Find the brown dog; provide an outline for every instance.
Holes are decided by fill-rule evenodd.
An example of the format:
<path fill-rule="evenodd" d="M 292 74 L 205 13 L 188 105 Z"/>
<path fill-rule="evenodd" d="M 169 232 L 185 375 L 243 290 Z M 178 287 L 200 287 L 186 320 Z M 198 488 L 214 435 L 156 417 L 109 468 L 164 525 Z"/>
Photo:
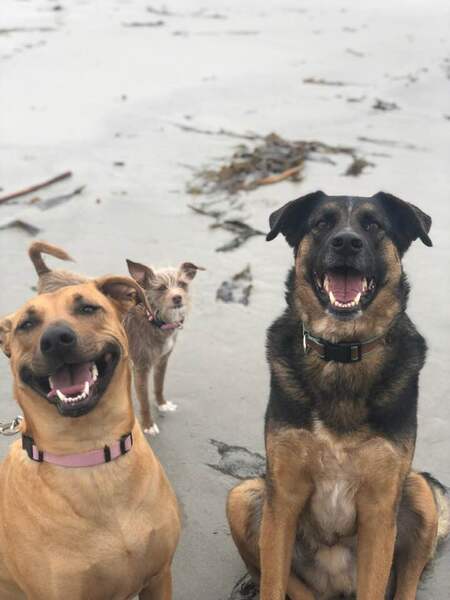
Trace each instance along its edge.
<path fill-rule="evenodd" d="M 142 291 L 129 277 L 104 277 L 37 296 L 0 323 L 0 340 L 4 352 L 9 357 L 14 381 L 14 394 L 24 414 L 23 441 L 14 443 L 0 469 L 0 596 L 1 600 L 129 600 L 138 594 L 140 600 L 171 600 L 171 564 L 179 536 L 180 522 L 176 499 L 163 470 L 148 444 L 133 414 L 127 337 L 121 323 L 124 313 L 139 302 L 147 303 Z"/>
<path fill-rule="evenodd" d="M 173 412 L 178 406 L 165 399 L 163 391 L 165 375 L 169 358 L 174 348 L 178 333 L 182 327 L 190 306 L 189 285 L 196 275 L 197 271 L 205 269 L 188 262 L 182 263 L 178 269 L 171 268 L 155 270 L 142 264 L 127 260 L 128 269 L 131 275 L 143 289 L 151 308 L 151 312 L 146 312 L 139 306 L 127 313 L 124 322 L 129 341 L 131 357 L 134 369 L 134 379 L 137 397 L 140 404 L 144 432 L 154 435 L 159 434 L 159 429 L 152 417 L 149 403 L 148 380 L 151 369 L 154 368 L 154 390 L 159 412 Z"/>
<path fill-rule="evenodd" d="M 88 281 L 87 277 L 63 270 L 50 270 L 42 258 L 43 253 L 48 254 L 61 260 L 69 261 L 73 260 L 67 252 L 61 248 L 43 241 L 36 241 L 31 243 L 28 253 L 38 276 L 37 292 L 42 293 L 52 292 L 63 287 L 69 285 L 76 285 Z"/>

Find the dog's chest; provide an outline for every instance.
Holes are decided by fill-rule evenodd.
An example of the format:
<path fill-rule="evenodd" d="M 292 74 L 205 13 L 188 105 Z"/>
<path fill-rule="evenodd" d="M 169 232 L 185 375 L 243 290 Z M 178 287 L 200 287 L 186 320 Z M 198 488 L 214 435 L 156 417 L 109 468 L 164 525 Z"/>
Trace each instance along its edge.
<path fill-rule="evenodd" d="M 161 356 L 163 356 L 171 352 L 172 351 L 175 344 L 176 338 L 176 333 L 172 333 L 172 334 L 166 337 L 161 347 L 161 353 L 160 351 Z"/>
<path fill-rule="evenodd" d="M 311 519 L 317 529 L 318 536 L 326 543 L 332 543 L 337 537 L 353 535 L 355 531 L 356 515 L 355 497 L 358 479 L 355 464 L 354 455 L 344 443 L 336 440 L 319 431 L 318 435 L 319 439 L 317 451 L 317 467 L 313 473 L 314 491 L 310 501 L 310 513 Z"/>

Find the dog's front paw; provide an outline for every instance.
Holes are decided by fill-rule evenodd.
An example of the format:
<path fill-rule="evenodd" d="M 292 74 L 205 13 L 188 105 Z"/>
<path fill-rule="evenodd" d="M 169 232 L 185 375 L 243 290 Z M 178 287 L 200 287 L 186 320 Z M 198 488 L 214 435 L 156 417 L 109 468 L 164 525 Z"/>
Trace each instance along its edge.
<path fill-rule="evenodd" d="M 160 405 L 158 405 L 158 410 L 161 412 L 173 412 L 177 410 L 177 405 L 169 401 L 166 402 Z"/>
<path fill-rule="evenodd" d="M 150 428 L 144 428 L 144 433 L 149 435 L 154 436 L 158 435 L 159 433 L 160 432 L 158 427 L 157 424 L 153 424 Z"/>

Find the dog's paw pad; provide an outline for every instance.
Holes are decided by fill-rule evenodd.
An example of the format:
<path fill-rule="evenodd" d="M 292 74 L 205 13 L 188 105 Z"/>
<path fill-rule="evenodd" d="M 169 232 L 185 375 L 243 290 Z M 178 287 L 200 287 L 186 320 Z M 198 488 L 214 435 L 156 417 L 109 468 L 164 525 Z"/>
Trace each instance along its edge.
<path fill-rule="evenodd" d="M 160 431 L 159 430 L 158 426 L 155 424 L 150 427 L 151 428 L 146 428 L 144 429 L 144 433 L 149 435 L 154 436 L 158 435 Z"/>
<path fill-rule="evenodd" d="M 163 403 L 165 404 L 158 405 L 158 410 L 161 412 L 173 412 L 177 410 L 177 405 L 169 401 L 167 402 Z"/>

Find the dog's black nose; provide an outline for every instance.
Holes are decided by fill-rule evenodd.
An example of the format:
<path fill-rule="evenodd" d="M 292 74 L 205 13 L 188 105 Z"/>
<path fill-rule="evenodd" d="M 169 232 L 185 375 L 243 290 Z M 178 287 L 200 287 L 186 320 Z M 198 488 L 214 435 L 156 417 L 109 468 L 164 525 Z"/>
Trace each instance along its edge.
<path fill-rule="evenodd" d="M 334 250 L 339 253 L 348 255 L 352 254 L 356 254 L 360 251 L 363 246 L 363 242 L 361 238 L 354 233 L 350 232 L 342 232 L 332 237 L 331 244 Z"/>
<path fill-rule="evenodd" d="M 75 332 L 67 325 L 63 324 L 56 324 L 48 327 L 46 331 L 43 334 L 40 341 L 40 347 L 43 355 L 62 354 L 73 349 L 77 340 Z"/>
<path fill-rule="evenodd" d="M 176 295 L 172 298 L 174 306 L 180 306 L 182 303 L 182 296 L 180 295 Z"/>

